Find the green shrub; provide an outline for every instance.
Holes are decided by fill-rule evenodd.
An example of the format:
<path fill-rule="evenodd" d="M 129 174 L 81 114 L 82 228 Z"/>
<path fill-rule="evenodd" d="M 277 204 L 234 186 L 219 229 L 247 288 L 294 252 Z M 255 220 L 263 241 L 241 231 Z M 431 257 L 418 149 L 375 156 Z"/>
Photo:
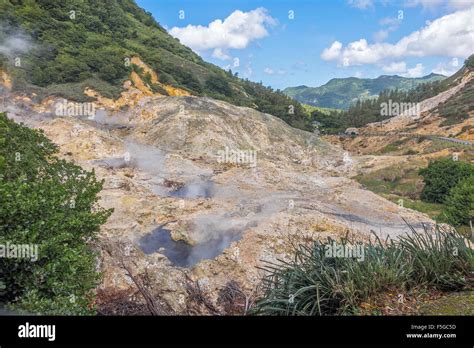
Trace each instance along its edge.
<path fill-rule="evenodd" d="M 469 241 L 458 232 L 449 232 L 437 226 L 434 236 L 425 229 L 419 232 L 410 226 L 410 233 L 396 241 L 390 240 L 383 242 L 379 239 L 365 246 L 363 260 L 341 257 L 326 257 L 326 251 L 335 241 L 329 238 L 325 243 L 299 244 L 295 246 L 293 262 L 269 263 L 263 268 L 266 272 L 262 285 L 264 295 L 253 308 L 253 313 L 269 315 L 332 315 L 357 313 L 358 305 L 372 296 L 389 291 L 403 291 L 424 286 L 442 290 L 455 290 L 463 288 L 467 283 L 469 277 L 474 268 L 474 252 L 469 246 Z M 354 241 L 343 238 L 338 243 L 343 246 L 356 245 Z"/>
<path fill-rule="evenodd" d="M 205 87 L 209 92 L 214 93 L 221 94 L 227 96 L 231 96 L 232 92 L 231 88 L 229 84 L 225 78 L 218 75 L 217 75 L 210 77 L 205 83 Z"/>
<path fill-rule="evenodd" d="M 474 175 L 460 181 L 456 186 L 452 188 L 446 199 L 445 208 L 439 220 L 445 221 L 454 226 L 469 225 L 470 221 L 474 221 Z"/>
<path fill-rule="evenodd" d="M 37 261 L 26 258 L 0 258 L 0 284 L 3 289 L 0 295 L 0 302 L 16 309 L 31 313 L 52 314 L 87 314 L 92 312 L 94 290 L 100 278 L 96 270 L 96 254 L 91 247 L 101 226 L 112 212 L 101 209 L 97 204 L 103 182 L 96 179 L 94 172 L 88 172 L 76 165 L 56 157 L 58 149 L 41 131 L 33 130 L 9 120 L 5 114 L 0 114 L 0 196 L 2 201 L 0 205 L 0 245 L 16 244 L 38 245 Z"/>
<path fill-rule="evenodd" d="M 419 171 L 420 175 L 423 176 L 425 185 L 421 193 L 421 199 L 428 202 L 441 203 L 443 202 L 450 191 L 459 181 L 471 175 L 474 175 L 474 165 L 466 162 L 458 161 L 454 161 L 451 159 L 440 159 L 442 160 L 437 160 L 430 163 L 427 168 L 424 168 Z"/>

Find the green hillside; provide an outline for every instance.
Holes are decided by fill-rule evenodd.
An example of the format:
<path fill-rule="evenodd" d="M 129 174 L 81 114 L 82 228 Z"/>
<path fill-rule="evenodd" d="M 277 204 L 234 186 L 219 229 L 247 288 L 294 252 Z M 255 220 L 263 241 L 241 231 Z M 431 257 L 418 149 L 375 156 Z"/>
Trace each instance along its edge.
<path fill-rule="evenodd" d="M 15 91 L 33 91 L 42 96 L 53 94 L 76 100 L 87 99 L 83 94 L 84 87 L 91 87 L 108 97 L 118 97 L 123 81 L 127 79 L 132 68 L 125 60 L 136 55 L 157 72 L 160 82 L 187 90 L 196 96 L 208 96 L 242 106 L 248 106 L 281 118 L 291 125 L 303 129 L 311 129 L 307 113 L 300 104 L 280 92 L 251 81 L 240 79 L 230 71 L 226 71 L 205 61 L 190 49 L 171 36 L 152 18 L 151 14 L 138 7 L 133 0 L 109 0 L 105 1 L 83 0 L 0 0 L 0 42 L 21 45 L 11 49 L 10 55 L 0 55 L 0 67 L 6 68 L 13 78 Z M 21 67 L 14 63 L 18 55 L 21 59 Z"/>
<path fill-rule="evenodd" d="M 312 105 L 301 103 L 301 104 L 306 111 L 311 114 L 312 112 L 317 111 L 328 115 L 332 113 L 333 112 L 340 112 L 344 110 L 340 109 L 328 108 L 314 106 Z"/>
<path fill-rule="evenodd" d="M 407 78 L 395 75 L 393 76 L 383 75 L 373 79 L 363 79 L 354 77 L 344 78 L 336 78 L 332 79 L 326 84 L 319 87 L 309 87 L 305 86 L 291 87 L 282 90 L 285 94 L 301 102 L 306 104 L 328 108 L 333 108 L 346 109 L 358 99 L 362 100 L 376 97 L 381 91 L 391 89 L 397 89 L 402 91 L 406 91 L 415 87 L 421 83 L 431 82 L 444 79 L 444 75 L 432 74 L 419 78 Z"/>

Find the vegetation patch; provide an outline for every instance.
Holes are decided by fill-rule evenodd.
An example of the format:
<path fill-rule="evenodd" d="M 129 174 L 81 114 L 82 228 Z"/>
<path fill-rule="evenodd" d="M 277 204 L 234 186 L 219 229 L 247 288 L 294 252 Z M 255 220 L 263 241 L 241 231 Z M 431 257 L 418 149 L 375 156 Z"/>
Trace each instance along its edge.
<path fill-rule="evenodd" d="M 410 234 L 400 237 L 397 241 L 391 240 L 383 241 L 377 238 L 365 246 L 363 260 L 346 257 L 328 257 L 328 251 L 336 241 L 330 238 L 326 241 L 294 245 L 294 260 L 268 264 L 262 268 L 267 272 L 262 284 L 264 296 L 256 304 L 254 310 L 255 314 L 276 315 L 337 315 L 358 313 L 361 304 L 374 296 L 389 291 L 397 291 L 400 295 L 412 289 L 423 287 L 443 291 L 453 291 L 462 289 L 472 282 L 470 277 L 474 267 L 474 251 L 470 248 L 468 239 L 455 231 L 450 232 L 437 226 L 433 235 L 428 230 L 418 231 L 410 226 Z M 344 247 L 348 245 L 353 246 L 358 242 L 345 237 L 336 242 Z"/>
<path fill-rule="evenodd" d="M 401 140 L 397 140 L 389 144 L 383 148 L 377 153 L 380 154 L 386 154 L 396 152 L 401 150 L 401 148 L 400 147 L 405 144 L 409 140 L 407 139 L 399 139 Z"/>
<path fill-rule="evenodd" d="M 102 188 L 103 182 L 96 179 L 94 172 L 85 171 L 80 167 L 57 157 L 58 149 L 41 131 L 33 130 L 9 120 L 5 114 L 0 114 L 0 196 L 2 200 L 0 207 L 0 245 L 7 248 L 20 248 L 29 252 L 21 257 L 17 254 L 0 258 L 0 305 L 4 305 L 15 310 L 30 313 L 70 315 L 94 314 L 94 292 L 100 278 L 96 268 L 97 254 L 93 248 L 100 226 L 105 223 L 112 210 L 103 210 L 98 204 L 98 195 Z"/>
<path fill-rule="evenodd" d="M 474 165 L 463 161 L 455 161 L 451 158 L 432 161 L 427 168 L 423 168 L 419 172 L 423 179 L 425 184 L 420 196 L 423 201 L 438 203 L 443 203 L 452 188 L 456 186 L 458 182 L 474 174 Z"/>
<path fill-rule="evenodd" d="M 445 102 L 439 105 L 438 108 L 439 115 L 445 119 L 441 124 L 441 126 L 447 126 L 459 123 L 469 118 L 469 114 L 474 112 L 474 79 L 471 79 L 463 88 Z"/>
<path fill-rule="evenodd" d="M 423 304 L 419 310 L 418 314 L 423 315 L 474 315 L 474 291 L 470 291 L 465 291 L 454 293 L 447 294 L 439 299 L 434 300 Z"/>

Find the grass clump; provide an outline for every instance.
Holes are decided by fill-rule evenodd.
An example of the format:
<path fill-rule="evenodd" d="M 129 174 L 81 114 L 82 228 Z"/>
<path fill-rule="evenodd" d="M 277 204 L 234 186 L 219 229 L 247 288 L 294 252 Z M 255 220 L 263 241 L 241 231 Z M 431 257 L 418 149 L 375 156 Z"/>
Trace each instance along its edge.
<path fill-rule="evenodd" d="M 330 238 L 322 243 L 318 242 L 296 245 L 293 260 L 289 262 L 267 263 L 263 269 L 267 272 L 262 283 L 263 296 L 253 309 L 255 314 L 276 315 L 339 315 L 358 313 L 358 305 L 374 296 L 389 291 L 395 290 L 402 293 L 421 286 L 444 291 L 459 290 L 466 286 L 474 268 L 474 252 L 470 247 L 469 240 L 454 230 L 450 231 L 439 226 L 435 228 L 434 235 L 425 227 L 422 232 L 409 225 L 410 233 L 396 240 L 388 239 L 383 241 L 377 238 L 364 246 L 364 257 L 360 260 L 344 257 L 327 257 L 327 251 L 336 241 Z M 346 236 L 337 243 L 343 247 L 356 245 L 353 240 L 349 240 Z"/>

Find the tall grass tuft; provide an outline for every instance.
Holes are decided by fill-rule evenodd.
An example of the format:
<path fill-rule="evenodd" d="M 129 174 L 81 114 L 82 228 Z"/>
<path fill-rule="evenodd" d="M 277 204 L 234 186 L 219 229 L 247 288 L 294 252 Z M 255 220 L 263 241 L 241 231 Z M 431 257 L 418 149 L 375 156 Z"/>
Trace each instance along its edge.
<path fill-rule="evenodd" d="M 418 231 L 408 223 L 411 232 L 396 240 L 390 239 L 381 241 L 376 235 L 374 240 L 364 245 L 364 257 L 360 260 L 344 257 L 327 257 L 326 250 L 337 241 L 330 238 L 326 241 L 295 245 L 294 257 L 291 262 L 266 263 L 263 268 L 266 273 L 262 283 L 264 297 L 258 301 L 253 309 L 253 313 L 269 315 L 340 315 L 356 313 L 359 304 L 374 295 L 395 289 L 406 291 L 416 287 L 424 286 L 443 291 L 462 289 L 473 275 L 474 265 L 474 253 L 467 238 L 456 231 L 436 226 L 434 234 L 424 227 L 423 231 Z M 354 246 L 355 242 L 346 236 L 337 243 L 343 246 Z"/>

